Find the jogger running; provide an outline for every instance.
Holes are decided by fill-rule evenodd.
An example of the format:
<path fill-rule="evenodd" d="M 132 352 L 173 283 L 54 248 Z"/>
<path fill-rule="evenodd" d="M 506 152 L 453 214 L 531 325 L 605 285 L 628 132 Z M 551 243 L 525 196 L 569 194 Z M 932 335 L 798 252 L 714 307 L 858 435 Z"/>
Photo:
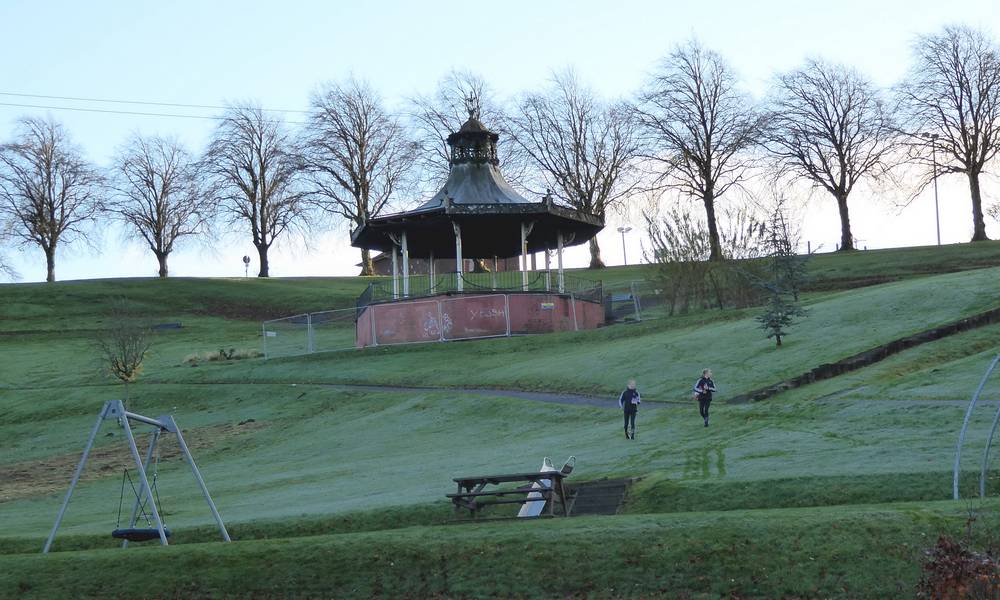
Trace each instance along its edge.
<path fill-rule="evenodd" d="M 696 383 L 693 389 L 695 393 L 699 406 L 699 412 L 704 421 L 704 427 L 709 427 L 709 410 L 712 399 L 712 395 L 716 390 L 714 382 L 712 379 L 712 373 L 711 369 L 704 369 L 701 377 Z"/>
<path fill-rule="evenodd" d="M 619 398 L 619 406 L 623 409 L 625 438 L 635 440 L 635 422 L 638 406 L 641 402 L 641 398 L 639 393 L 636 389 L 636 383 L 634 379 L 629 379 L 627 383 L 627 387 L 621 394 Z"/>

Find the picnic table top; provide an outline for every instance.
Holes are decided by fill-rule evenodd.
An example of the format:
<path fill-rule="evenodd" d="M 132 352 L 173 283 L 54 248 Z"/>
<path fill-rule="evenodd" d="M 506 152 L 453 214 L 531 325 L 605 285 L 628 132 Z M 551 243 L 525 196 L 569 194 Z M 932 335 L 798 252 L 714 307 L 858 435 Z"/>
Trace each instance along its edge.
<path fill-rule="evenodd" d="M 453 478 L 453 481 L 460 483 L 473 482 L 500 483 L 502 482 L 525 481 L 536 481 L 542 479 L 561 479 L 566 476 L 560 471 L 536 471 L 525 473 L 461 477 Z"/>

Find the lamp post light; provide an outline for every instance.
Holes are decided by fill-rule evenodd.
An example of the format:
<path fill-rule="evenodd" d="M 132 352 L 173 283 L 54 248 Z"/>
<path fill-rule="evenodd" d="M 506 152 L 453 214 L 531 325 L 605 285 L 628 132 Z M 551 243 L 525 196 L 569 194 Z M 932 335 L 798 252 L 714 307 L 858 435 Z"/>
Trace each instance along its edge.
<path fill-rule="evenodd" d="M 623 254 L 623 262 L 627 267 L 627 257 L 625 243 L 625 234 L 631 231 L 633 229 L 629 226 L 621 226 L 616 229 L 621 234 L 622 238 Z"/>
<path fill-rule="evenodd" d="M 248 271 L 249 265 L 251 261 L 250 257 L 246 254 L 243 258 L 243 262 L 245 267 L 245 278 L 249 277 L 248 276 Z"/>
<path fill-rule="evenodd" d="M 936 141 L 939 137 L 939 134 L 933 133 L 920 133 L 921 137 L 930 141 L 932 149 L 933 179 L 935 208 L 936 224 L 937 246 L 941 245 L 940 225 L 938 195 L 937 174 L 936 155 Z"/>

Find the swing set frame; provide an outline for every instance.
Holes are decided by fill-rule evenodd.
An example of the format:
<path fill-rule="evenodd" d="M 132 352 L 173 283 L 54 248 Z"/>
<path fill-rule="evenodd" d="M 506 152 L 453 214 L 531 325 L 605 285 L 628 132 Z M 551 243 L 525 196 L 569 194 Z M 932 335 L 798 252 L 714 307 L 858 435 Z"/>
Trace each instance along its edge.
<path fill-rule="evenodd" d="M 105 403 L 93 427 L 80 460 L 72 477 L 69 488 L 58 512 L 55 522 L 42 550 L 43 554 L 49 552 L 76 486 L 83 471 L 97 435 L 104 421 L 114 419 L 125 432 L 130 452 L 138 473 L 140 482 L 140 490 L 133 507 L 128 527 L 134 527 L 143 499 L 147 496 L 161 545 L 168 546 L 167 535 L 148 476 L 147 471 L 162 433 L 171 433 L 175 435 L 180 449 L 190 468 L 217 524 L 224 542 L 231 542 L 229 534 L 179 428 L 171 415 L 160 416 L 155 419 L 127 411 L 121 400 L 112 400 Z M 144 462 L 140 455 L 131 426 L 130 421 L 154 426 Z M 128 546 L 127 538 L 122 545 L 123 549 Z"/>

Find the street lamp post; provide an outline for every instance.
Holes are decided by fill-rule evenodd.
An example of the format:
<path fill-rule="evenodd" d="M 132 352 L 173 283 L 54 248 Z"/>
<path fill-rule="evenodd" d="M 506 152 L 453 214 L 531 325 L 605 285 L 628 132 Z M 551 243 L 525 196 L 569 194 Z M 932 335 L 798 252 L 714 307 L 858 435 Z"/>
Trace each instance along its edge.
<path fill-rule="evenodd" d="M 937 245 L 941 245 L 940 225 L 939 210 L 937 176 L 936 153 L 936 141 L 939 137 L 939 134 L 923 133 L 920 136 L 931 141 L 932 150 L 933 178 L 935 207 L 936 225 Z"/>
<path fill-rule="evenodd" d="M 623 252 L 623 262 L 627 267 L 627 257 L 625 243 L 625 233 L 630 232 L 632 228 L 629 226 L 621 226 L 616 229 L 621 234 L 622 238 Z"/>

